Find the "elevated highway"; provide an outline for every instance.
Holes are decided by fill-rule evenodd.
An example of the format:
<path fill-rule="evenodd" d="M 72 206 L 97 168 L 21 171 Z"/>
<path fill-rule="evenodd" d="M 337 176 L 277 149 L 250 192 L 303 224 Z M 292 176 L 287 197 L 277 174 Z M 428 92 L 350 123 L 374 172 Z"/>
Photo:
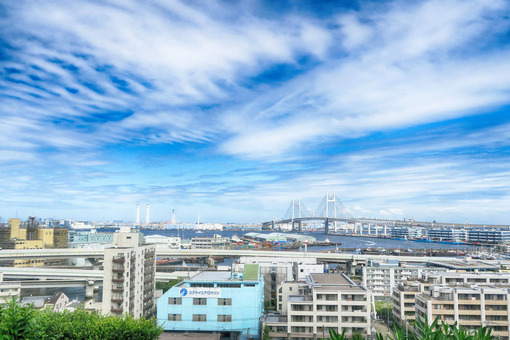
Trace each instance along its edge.
<path fill-rule="evenodd" d="M 80 282 L 95 281 L 93 282 L 103 281 L 103 270 L 66 269 L 47 267 L 30 267 L 24 268 L 4 267 L 0 267 L 0 273 L 3 273 L 4 279 L 11 280 L 26 280 L 27 284 L 32 280 L 36 283 L 35 279 L 41 282 L 45 282 L 45 281 L 54 283 L 58 282 L 62 283 L 71 281 L 75 283 Z M 172 273 L 160 272 L 156 272 L 156 281 L 166 281 L 180 277 L 187 276 L 188 272 L 176 272 Z"/>
<path fill-rule="evenodd" d="M 435 262 L 447 262 L 453 259 L 450 257 L 426 257 L 383 255 L 374 255 L 339 253 L 305 252 L 275 251 L 241 250 L 205 249 L 193 249 L 189 250 L 177 249 L 156 249 L 156 257 L 179 258 L 202 257 L 213 257 L 217 256 L 232 257 L 248 256 L 267 257 L 309 257 L 316 258 L 321 261 L 330 262 L 345 262 L 352 261 L 363 262 L 367 260 L 376 258 L 380 260 L 391 259 L 407 262 L 423 263 L 432 260 Z M 90 258 L 100 258 L 104 257 L 104 250 L 88 249 L 31 249 L 29 250 L 4 250 L 0 251 L 0 260 L 25 259 L 35 259 Z"/>

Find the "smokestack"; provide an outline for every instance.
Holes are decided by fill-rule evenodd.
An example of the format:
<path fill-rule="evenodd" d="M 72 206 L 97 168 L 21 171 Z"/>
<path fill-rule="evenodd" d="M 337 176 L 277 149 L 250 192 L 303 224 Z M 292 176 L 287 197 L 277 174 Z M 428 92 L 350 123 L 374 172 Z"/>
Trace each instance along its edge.
<path fill-rule="evenodd" d="M 171 222 L 172 224 L 176 224 L 175 211 L 173 208 L 172 213 L 172 218 Z"/>
<path fill-rule="evenodd" d="M 146 204 L 146 223 L 149 224 L 150 218 L 150 205 L 148 204 Z"/>
<path fill-rule="evenodd" d="M 137 203 L 136 208 L 136 222 L 135 222 L 138 226 L 140 223 L 140 207 Z"/>

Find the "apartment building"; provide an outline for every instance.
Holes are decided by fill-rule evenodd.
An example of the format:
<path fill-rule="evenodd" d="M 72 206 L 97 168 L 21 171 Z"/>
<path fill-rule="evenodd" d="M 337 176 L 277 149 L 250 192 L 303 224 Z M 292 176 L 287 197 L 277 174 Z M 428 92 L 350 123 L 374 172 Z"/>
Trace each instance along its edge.
<path fill-rule="evenodd" d="M 446 271 L 446 268 L 439 268 L 420 266 L 408 266 L 402 263 L 395 261 L 386 263 L 384 262 L 371 261 L 370 264 L 362 268 L 363 278 L 363 285 L 369 289 L 374 296 L 385 296 L 390 295 L 393 288 L 402 282 L 409 279 L 413 279 L 421 277 L 422 273 L 429 272 L 437 272 Z"/>
<path fill-rule="evenodd" d="M 166 331 L 174 333 L 199 332 L 213 332 L 234 338 L 259 338 L 260 330 L 260 319 L 263 313 L 263 290 L 264 282 L 259 270 L 259 266 L 255 264 L 245 264 L 243 272 L 224 272 L 220 271 L 210 272 L 202 272 L 176 285 L 162 295 L 158 300 L 157 316 L 158 322 Z"/>
<path fill-rule="evenodd" d="M 143 245 L 143 235 L 138 232 L 131 232 L 130 228 L 122 228 L 120 231 L 115 233 L 113 241 L 114 247 L 105 249 L 104 256 L 104 272 L 103 291 L 102 314 L 122 315 L 126 313 L 136 318 L 144 317 L 148 318 L 154 316 L 155 312 L 155 301 L 154 297 L 155 283 L 155 245 Z"/>
<path fill-rule="evenodd" d="M 262 322 L 270 328 L 270 335 L 272 339 L 312 339 L 329 338 L 329 328 L 341 333 L 344 329 L 348 336 L 358 332 L 364 336 L 370 336 L 371 330 L 370 310 L 371 298 L 370 292 L 362 286 L 357 285 L 344 274 L 310 274 L 303 282 L 283 282 L 279 287 L 278 300 L 280 316 L 269 316 Z"/>
<path fill-rule="evenodd" d="M 449 324 L 458 324 L 464 329 L 471 330 L 475 330 L 482 326 L 488 326 L 492 327 L 492 336 L 502 339 L 509 339 L 509 329 L 510 325 L 508 316 L 510 296 L 510 286 L 480 285 L 467 285 L 454 287 L 445 285 L 431 285 L 428 292 L 416 296 L 416 317 L 424 321 L 426 317 L 430 325 L 436 317 Z"/>
<path fill-rule="evenodd" d="M 422 274 L 420 279 L 404 281 L 394 288 L 392 292 L 392 297 L 393 315 L 396 321 L 403 326 L 408 322 L 412 323 L 415 319 L 415 296 L 422 294 L 427 293 L 429 286 L 435 284 L 441 284 L 454 287 L 457 286 L 465 286 L 479 284 L 502 286 L 510 286 L 510 273 L 476 273 L 466 272 L 462 273 L 458 272 L 426 272 Z"/>
<path fill-rule="evenodd" d="M 400 284 L 393 288 L 392 295 L 392 313 L 395 320 L 398 323 L 402 326 L 405 326 L 407 322 L 412 323 L 415 321 L 415 299 L 417 295 L 422 294 L 429 288 L 429 284 L 419 280 L 410 280 L 399 283 Z"/>

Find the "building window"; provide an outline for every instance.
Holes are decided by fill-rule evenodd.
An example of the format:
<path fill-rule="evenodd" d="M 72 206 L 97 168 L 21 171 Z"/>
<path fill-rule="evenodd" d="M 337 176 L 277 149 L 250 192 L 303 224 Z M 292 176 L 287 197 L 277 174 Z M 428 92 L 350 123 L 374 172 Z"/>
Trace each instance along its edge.
<path fill-rule="evenodd" d="M 232 299 L 230 298 L 219 298 L 218 301 L 218 305 L 228 305 L 228 306 L 232 305 Z"/>
<path fill-rule="evenodd" d="M 182 305 L 182 298 L 168 298 L 168 304 L 171 305 Z"/>
<path fill-rule="evenodd" d="M 181 314 L 168 314 L 168 321 L 181 321 Z"/>
<path fill-rule="evenodd" d="M 207 305 L 207 299 L 205 298 L 193 298 L 193 305 Z"/>
<path fill-rule="evenodd" d="M 231 315 L 218 315 L 217 320 L 219 322 L 231 322 Z"/>
<path fill-rule="evenodd" d="M 196 322 L 205 322 L 206 320 L 206 314 L 193 314 L 193 321 Z"/>

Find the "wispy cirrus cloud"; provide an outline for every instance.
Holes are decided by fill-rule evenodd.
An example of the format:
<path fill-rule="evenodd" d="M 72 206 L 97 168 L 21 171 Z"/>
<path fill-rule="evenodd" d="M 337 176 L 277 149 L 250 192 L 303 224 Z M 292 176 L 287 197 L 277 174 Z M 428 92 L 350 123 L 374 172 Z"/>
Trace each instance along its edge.
<path fill-rule="evenodd" d="M 383 2 L 365 1 L 354 7 L 333 6 L 326 11 L 317 3 L 283 4 L 276 9 L 257 2 L 228 3 L 216 0 L 201 4 L 179 1 L 114 1 L 66 3 L 21 1 L 3 4 L 0 39 L 0 116 L 2 120 L 0 145 L 0 194 L 3 206 L 11 212 L 18 206 L 38 206 L 37 200 L 26 200 L 25 190 L 40 192 L 40 209 L 49 213 L 65 200 L 67 213 L 105 217 L 100 202 L 107 202 L 110 217 L 131 216 L 130 204 L 153 199 L 162 216 L 169 206 L 180 208 L 189 219 L 195 219 L 196 209 L 206 211 L 212 219 L 228 220 L 216 206 L 228 207 L 222 212 L 237 219 L 252 220 L 279 217 L 291 196 L 318 197 L 324 191 L 346 192 L 346 205 L 361 214 L 399 218 L 413 216 L 453 219 L 470 214 L 501 222 L 508 199 L 508 174 L 502 165 L 508 163 L 509 123 L 507 116 L 510 66 L 508 2 L 462 1 Z"/>

